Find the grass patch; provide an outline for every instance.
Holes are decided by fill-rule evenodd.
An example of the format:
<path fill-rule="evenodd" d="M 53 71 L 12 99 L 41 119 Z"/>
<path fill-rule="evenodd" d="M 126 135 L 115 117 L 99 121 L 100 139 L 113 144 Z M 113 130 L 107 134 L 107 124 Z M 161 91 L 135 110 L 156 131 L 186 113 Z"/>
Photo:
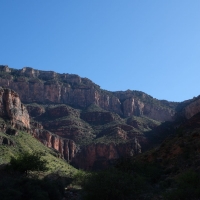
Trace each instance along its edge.
<path fill-rule="evenodd" d="M 67 174 L 72 173 L 70 174 L 76 173 L 77 170 L 70 165 L 65 161 L 59 158 L 55 157 L 55 152 L 47 147 L 45 146 L 28 133 L 20 131 L 18 135 L 16 136 L 7 135 L 3 133 L 0 133 L 0 136 L 6 137 L 14 142 L 14 146 L 2 145 L 0 145 L 0 165 L 2 164 L 9 163 L 11 156 L 16 157 L 19 153 L 24 152 L 30 152 L 36 151 L 44 153 L 44 158 L 48 163 L 47 168 L 48 166 L 49 170 L 47 173 L 51 173 L 56 171 L 60 171 L 64 173 L 65 174 Z"/>

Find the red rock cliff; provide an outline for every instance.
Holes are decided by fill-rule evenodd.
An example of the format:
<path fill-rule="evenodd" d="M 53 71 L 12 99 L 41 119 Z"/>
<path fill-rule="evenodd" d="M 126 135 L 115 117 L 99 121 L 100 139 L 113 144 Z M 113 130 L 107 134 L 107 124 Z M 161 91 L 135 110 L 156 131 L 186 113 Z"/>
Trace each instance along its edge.
<path fill-rule="evenodd" d="M 106 110 L 114 112 L 122 116 L 127 117 L 133 115 L 138 115 L 136 116 L 145 115 L 151 117 L 154 119 L 162 121 L 168 120 L 172 120 L 174 115 L 174 108 L 176 103 L 171 102 L 172 107 L 162 101 L 157 100 L 144 93 L 140 92 L 131 92 L 127 91 L 123 92 L 112 92 L 101 90 L 99 86 L 95 84 L 87 78 L 82 78 L 77 75 L 63 74 L 58 74 L 54 72 L 50 71 L 41 71 L 26 67 L 21 70 L 17 70 L 11 69 L 6 66 L 0 66 L 0 85 L 5 87 L 9 87 L 19 93 L 21 100 L 25 103 L 31 103 L 35 102 L 42 103 L 63 103 L 77 107 L 84 108 L 92 104 L 94 104 Z"/>
<path fill-rule="evenodd" d="M 137 140 L 137 139 L 133 142 L 128 143 L 122 144 L 124 143 L 119 144 L 109 143 L 110 144 L 101 143 L 93 144 L 83 147 L 72 160 L 72 164 L 82 169 L 88 170 L 95 169 L 100 169 L 104 168 L 108 166 L 110 162 L 123 156 L 132 156 L 137 154 L 141 152 L 141 148 Z"/>
<path fill-rule="evenodd" d="M 30 128 L 30 124 L 29 115 L 26 109 L 26 108 L 21 102 L 18 94 L 12 90 L 8 89 L 4 89 L 0 87 L 0 117 L 5 117 L 10 119 L 13 126 L 13 127 L 20 126 L 24 127 L 28 129 Z"/>
<path fill-rule="evenodd" d="M 66 139 L 59 137 L 59 136 L 52 133 L 46 130 L 36 128 L 32 128 L 31 132 L 34 137 L 40 141 L 46 146 L 50 148 L 56 149 L 55 150 L 59 153 L 61 157 L 68 161 L 71 161 L 72 157 L 73 159 L 77 151 L 77 149 L 76 145 L 73 140 Z"/>

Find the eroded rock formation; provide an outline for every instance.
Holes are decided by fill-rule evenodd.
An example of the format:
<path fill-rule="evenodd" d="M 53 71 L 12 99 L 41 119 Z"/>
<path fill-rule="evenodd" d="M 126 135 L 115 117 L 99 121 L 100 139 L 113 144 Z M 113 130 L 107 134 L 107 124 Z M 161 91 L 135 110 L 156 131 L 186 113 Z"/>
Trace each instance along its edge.
<path fill-rule="evenodd" d="M 64 139 L 48 131 L 44 130 L 42 125 L 40 123 L 34 122 L 30 124 L 30 120 L 28 112 L 25 106 L 22 104 L 18 94 L 12 90 L 10 89 L 0 88 L 0 117 L 6 120 L 10 121 L 10 124 L 6 124 L 4 120 L 0 125 L 0 130 L 5 133 L 9 135 L 18 135 L 18 133 L 17 129 L 22 130 L 24 130 L 30 132 L 33 136 L 39 140 L 46 146 L 54 149 L 58 151 L 62 157 L 68 161 L 69 161 L 75 156 L 76 150 L 77 150 L 76 145 L 73 141 L 68 139 Z M 13 143 L 10 139 L 6 137 L 0 136 L 0 144 L 10 145 L 14 145 Z M 39 111 L 35 105 L 36 110 L 30 108 L 32 108 L 33 107 L 29 107 L 30 112 L 32 112 L 36 115 L 40 115 L 40 113 L 43 113 L 43 109 L 39 109 Z"/>
<path fill-rule="evenodd" d="M 182 113 L 186 119 L 190 119 L 192 117 L 196 114 L 200 112 L 200 98 L 197 98 L 195 99 L 185 107 L 184 108 L 182 112 Z"/>
<path fill-rule="evenodd" d="M 46 130 L 36 128 L 32 128 L 31 133 L 34 137 L 40 141 L 46 146 L 55 150 L 59 153 L 61 158 L 63 158 L 69 162 L 75 155 L 77 151 L 77 147 L 73 140 L 65 139 L 62 138 L 57 135 L 54 134 Z"/>
<path fill-rule="evenodd" d="M 164 101 L 160 101 L 144 93 L 136 91 L 112 92 L 101 90 L 99 86 L 95 84 L 87 78 L 82 78 L 77 75 L 65 74 L 60 74 L 50 71 L 43 71 L 37 70 L 27 67 L 20 70 L 11 69 L 7 66 L 0 66 L 0 86 L 8 87 L 18 92 L 21 99 L 24 103 L 62 103 L 70 105 L 79 108 L 85 108 L 90 105 L 94 104 L 108 111 L 115 112 L 121 116 L 126 117 L 133 115 L 139 116 L 144 115 L 160 121 L 172 120 L 175 113 L 174 109 L 177 104 L 173 102 L 168 102 L 167 105 Z"/>
<path fill-rule="evenodd" d="M 11 120 L 11 125 L 14 127 L 22 126 L 28 129 L 30 128 L 30 121 L 28 112 L 24 105 L 22 104 L 18 94 L 12 90 L 10 89 L 4 89 L 0 87 L 0 117 L 7 118 L 10 120 Z"/>
<path fill-rule="evenodd" d="M 133 156 L 141 152 L 141 148 L 136 138 L 133 142 L 121 144 L 117 144 L 111 143 L 107 144 L 103 143 L 92 144 L 84 147 L 81 150 L 72 160 L 72 163 L 76 166 L 81 168 L 82 169 L 90 170 L 93 169 L 101 169 L 106 167 L 113 161 L 123 156 L 124 157 L 128 157 Z"/>
<path fill-rule="evenodd" d="M 114 92 L 114 95 L 119 98 L 120 102 L 122 103 L 122 107 L 124 116 L 128 117 L 133 115 L 138 116 L 143 116 L 143 115 L 156 120 L 161 121 L 170 121 L 174 120 L 175 110 L 175 109 L 178 104 L 179 103 L 173 102 L 161 101 L 154 98 L 144 93 L 139 91 L 134 91 L 128 90 L 126 91 L 122 91 Z"/>
<path fill-rule="evenodd" d="M 178 103 L 164 101 L 160 101 L 142 92 L 128 90 L 124 92 L 111 92 L 103 90 L 87 78 L 82 78 L 77 75 L 65 74 L 60 74 L 50 71 L 41 71 L 26 67 L 20 70 L 11 69 L 7 66 L 0 66 L 0 85 L 4 87 L 8 87 L 18 92 L 19 94 L 9 89 L 0 89 L 0 106 L 5 109 L 0 109 L 3 117 L 7 116 L 12 122 L 13 126 L 17 128 L 19 124 L 23 125 L 33 136 L 39 140 L 46 146 L 55 150 L 60 156 L 68 161 L 72 161 L 76 167 L 87 169 L 93 169 L 104 168 L 115 159 L 125 156 L 132 156 L 137 154 L 149 146 L 149 142 L 144 133 L 152 130 L 160 124 L 158 121 L 174 120 L 175 110 Z M 27 110 L 20 102 L 19 97 L 21 98 L 22 102 L 26 103 Z M 28 111 L 33 120 L 30 125 Z M 7 128 L 1 126 L 2 130 Z M 10 134 L 14 133 L 11 129 Z"/>

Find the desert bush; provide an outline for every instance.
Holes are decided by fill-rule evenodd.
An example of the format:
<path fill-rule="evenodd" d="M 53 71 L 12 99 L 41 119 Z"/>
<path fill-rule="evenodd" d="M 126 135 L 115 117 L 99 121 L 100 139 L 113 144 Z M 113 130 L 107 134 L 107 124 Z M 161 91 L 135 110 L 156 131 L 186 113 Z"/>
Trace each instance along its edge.
<path fill-rule="evenodd" d="M 44 171 L 48 170 L 47 165 L 47 161 L 42 158 L 43 154 L 39 152 L 35 152 L 31 153 L 27 152 L 22 152 L 24 153 L 20 153 L 15 159 L 15 157 L 11 157 L 10 164 L 7 168 L 9 170 L 17 171 L 21 173 L 26 175 L 31 171 Z"/>
<path fill-rule="evenodd" d="M 73 178 L 73 184 L 76 185 L 83 185 L 87 178 L 90 174 L 91 173 L 86 173 L 85 171 L 79 170 L 78 172 L 74 174 L 72 178 Z"/>
<path fill-rule="evenodd" d="M 52 176 L 48 176 L 42 179 L 38 179 L 37 177 L 31 177 L 23 176 L 18 173 L 12 172 L 14 173 L 10 173 L 6 171 L 2 170 L 0 172 L 1 176 L 2 174 L 0 181 L 0 199 L 3 200 L 60 200 L 63 198 L 66 184 L 65 186 L 66 180 L 64 183 L 63 178 L 64 177 L 57 176 L 56 178 L 52 178 Z M 55 177 L 54 174 L 53 177 Z"/>

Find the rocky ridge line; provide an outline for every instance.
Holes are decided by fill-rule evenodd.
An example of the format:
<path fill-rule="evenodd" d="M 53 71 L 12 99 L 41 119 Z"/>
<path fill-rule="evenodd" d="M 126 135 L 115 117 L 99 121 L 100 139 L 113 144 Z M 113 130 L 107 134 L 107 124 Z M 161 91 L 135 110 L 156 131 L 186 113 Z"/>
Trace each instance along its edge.
<path fill-rule="evenodd" d="M 0 68 L 0 85 L 4 87 L 8 87 L 18 92 L 21 99 L 24 103 L 41 103 L 45 104 L 52 103 L 63 103 L 74 107 L 83 109 L 92 104 L 94 104 L 108 111 L 114 112 L 124 117 L 128 117 L 132 115 L 140 116 L 144 115 L 160 121 L 173 120 L 177 103 L 160 101 L 142 92 L 128 90 L 124 92 L 111 92 L 100 89 L 100 87 L 87 78 L 82 78 L 77 75 L 69 74 L 59 74 L 52 71 L 46 71 L 36 70 L 29 67 L 25 67 L 19 70 L 10 68 L 7 66 L 2 65 Z"/>

